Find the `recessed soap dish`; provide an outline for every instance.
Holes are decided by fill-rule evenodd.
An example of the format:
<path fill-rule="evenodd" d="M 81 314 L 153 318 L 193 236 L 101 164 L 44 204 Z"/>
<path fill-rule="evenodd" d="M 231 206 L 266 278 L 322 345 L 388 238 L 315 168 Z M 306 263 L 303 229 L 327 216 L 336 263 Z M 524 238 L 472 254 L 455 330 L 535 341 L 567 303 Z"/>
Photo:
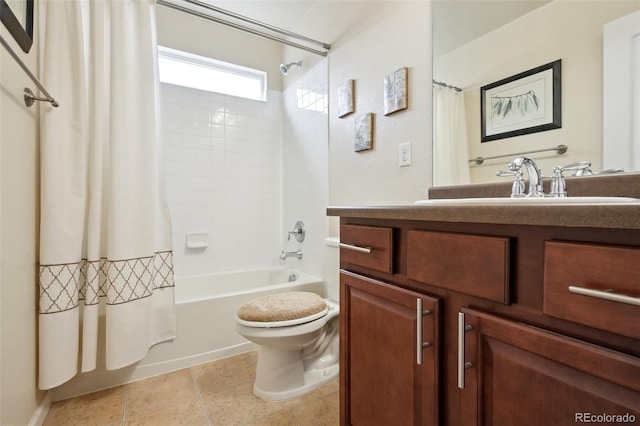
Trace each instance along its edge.
<path fill-rule="evenodd" d="M 186 235 L 186 247 L 193 249 L 200 249 L 208 247 L 209 243 L 209 236 L 208 232 L 188 232 Z"/>

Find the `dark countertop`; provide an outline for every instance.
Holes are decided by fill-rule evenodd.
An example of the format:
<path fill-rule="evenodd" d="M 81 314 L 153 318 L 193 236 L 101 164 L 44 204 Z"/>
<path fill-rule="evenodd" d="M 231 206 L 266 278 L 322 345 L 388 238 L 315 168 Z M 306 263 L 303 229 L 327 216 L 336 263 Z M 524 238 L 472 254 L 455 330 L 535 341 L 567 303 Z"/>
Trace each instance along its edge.
<path fill-rule="evenodd" d="M 591 205 L 585 206 L 573 205 L 472 205 L 444 206 L 440 205 L 426 206 L 329 206 L 326 213 L 330 216 L 336 216 L 356 218 L 432 221 L 447 222 L 532 225 L 596 228 L 629 229 L 640 229 L 640 204 L 618 205 Z"/>
<path fill-rule="evenodd" d="M 534 225 L 572 227 L 623 229 L 640 229 L 640 203 L 624 205 L 497 205 L 467 205 L 445 206 L 441 205 L 423 206 L 408 205 L 404 206 L 328 206 L 327 215 L 357 218 L 409 220 L 501 224 Z M 567 191 L 570 196 L 618 196 L 640 198 L 640 173 L 624 173 L 612 175 L 588 176 L 576 178 L 567 178 Z M 440 199 L 483 197 L 508 197 L 511 185 L 510 181 L 493 184 L 482 184 L 429 188 L 429 198 Z"/>

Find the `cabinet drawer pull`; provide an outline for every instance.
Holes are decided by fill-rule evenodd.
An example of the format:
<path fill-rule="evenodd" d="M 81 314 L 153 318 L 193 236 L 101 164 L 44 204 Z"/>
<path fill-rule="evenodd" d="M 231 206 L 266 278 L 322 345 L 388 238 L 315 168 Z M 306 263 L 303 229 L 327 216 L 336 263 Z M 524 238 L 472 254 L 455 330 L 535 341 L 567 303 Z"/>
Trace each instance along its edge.
<path fill-rule="evenodd" d="M 640 298 L 630 296 L 616 293 L 612 291 L 606 291 L 590 289 L 582 287 L 576 286 L 569 286 L 568 288 L 569 292 L 586 296 L 627 304 L 631 305 L 640 306 Z"/>
<path fill-rule="evenodd" d="M 418 298 L 416 300 L 416 359 L 417 365 L 422 365 L 423 356 L 422 351 L 422 310 L 423 312 L 422 305 L 422 299 Z"/>
<path fill-rule="evenodd" d="M 344 243 L 339 243 L 339 247 L 363 253 L 369 254 L 373 251 L 371 247 L 361 247 L 356 245 Z"/>
<path fill-rule="evenodd" d="M 461 390 L 465 388 L 465 370 L 470 368 L 474 365 L 470 362 L 465 362 L 465 333 L 472 330 L 474 328 L 470 325 L 465 325 L 465 314 L 462 312 L 458 312 L 458 357 L 457 361 L 458 367 L 458 386 Z"/>
<path fill-rule="evenodd" d="M 422 342 L 423 332 L 422 317 L 431 314 L 431 310 L 423 310 L 423 303 L 422 299 L 418 298 L 416 300 L 416 359 L 417 365 L 422 365 L 423 357 L 422 350 L 431 346 L 431 342 Z"/>

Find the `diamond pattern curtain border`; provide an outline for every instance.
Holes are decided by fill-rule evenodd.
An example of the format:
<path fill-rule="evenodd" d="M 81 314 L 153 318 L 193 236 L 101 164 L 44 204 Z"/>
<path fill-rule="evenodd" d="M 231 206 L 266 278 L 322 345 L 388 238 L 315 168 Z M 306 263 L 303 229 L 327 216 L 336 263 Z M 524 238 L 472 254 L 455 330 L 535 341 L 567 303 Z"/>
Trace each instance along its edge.
<path fill-rule="evenodd" d="M 99 297 L 106 297 L 106 304 L 115 305 L 150 296 L 157 288 L 174 287 L 172 251 L 155 253 L 153 256 L 121 260 L 114 260 L 100 259 L 96 261 L 89 261 L 84 259 L 77 263 L 54 265 L 40 265 L 40 293 L 39 314 L 48 314 L 60 312 L 78 307 L 83 299 L 85 306 L 99 304 Z"/>

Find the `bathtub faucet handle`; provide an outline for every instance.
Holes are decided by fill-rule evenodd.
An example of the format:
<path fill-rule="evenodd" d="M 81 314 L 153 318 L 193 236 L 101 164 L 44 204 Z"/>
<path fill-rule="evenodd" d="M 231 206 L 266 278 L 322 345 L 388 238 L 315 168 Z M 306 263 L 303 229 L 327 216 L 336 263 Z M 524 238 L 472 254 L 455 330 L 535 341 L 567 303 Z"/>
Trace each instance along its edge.
<path fill-rule="evenodd" d="M 297 221 L 295 225 L 293 230 L 288 232 L 288 236 L 287 240 L 291 240 L 291 235 L 294 235 L 295 239 L 299 242 L 303 242 L 305 238 L 305 232 L 304 225 L 302 221 Z"/>

